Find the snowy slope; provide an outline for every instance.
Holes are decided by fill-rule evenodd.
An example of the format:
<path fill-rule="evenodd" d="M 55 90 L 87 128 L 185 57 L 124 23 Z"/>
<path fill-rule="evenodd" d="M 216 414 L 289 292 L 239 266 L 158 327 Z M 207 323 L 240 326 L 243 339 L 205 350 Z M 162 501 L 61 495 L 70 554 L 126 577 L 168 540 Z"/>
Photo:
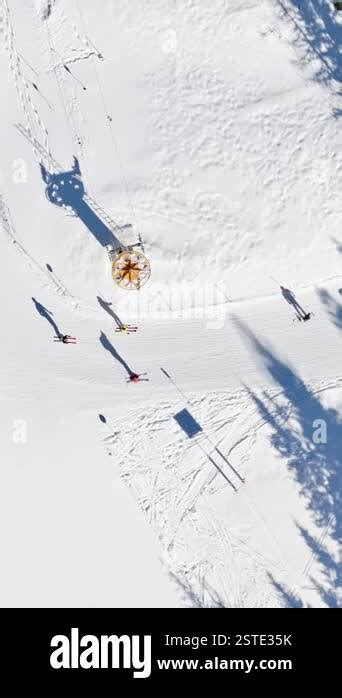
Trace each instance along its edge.
<path fill-rule="evenodd" d="M 341 27 L 329 0 L 309 0 L 304 9 L 294 0 L 213 0 L 101 2 L 101 14 L 90 1 L 1 0 L 1 69 L 6 107 L 1 113 L 0 242 L 2 257 L 3 336 L 0 349 L 2 480 L 2 603 L 10 605 L 169 605 L 183 603 L 230 606 L 331 605 L 338 603 L 338 561 L 342 376 L 339 357 L 341 322 L 341 139 L 338 89 Z M 152 267 L 151 281 L 138 293 L 122 291 L 113 285 L 104 237 L 109 218 L 134 227 L 120 232 L 122 243 L 134 242 L 141 232 Z M 79 215 L 52 203 L 45 194 L 47 174 L 58 174 L 58 193 L 65 205 L 72 199 Z M 74 187 L 73 158 L 77 157 L 90 208 L 102 221 L 90 217 Z M 104 301 L 121 319 L 139 322 L 137 335 L 118 336 L 112 314 L 104 312 Z M 191 440 L 173 417 L 185 408 L 203 429 Z M 280 292 L 280 285 L 291 290 L 300 306 L 313 314 L 309 322 L 298 322 L 293 304 Z M 78 336 L 78 345 L 67 348 L 51 341 L 57 329 Z M 150 381 L 137 386 L 126 384 L 127 371 L 147 372 Z M 322 442 L 314 442 L 317 419 L 328 427 Z"/>

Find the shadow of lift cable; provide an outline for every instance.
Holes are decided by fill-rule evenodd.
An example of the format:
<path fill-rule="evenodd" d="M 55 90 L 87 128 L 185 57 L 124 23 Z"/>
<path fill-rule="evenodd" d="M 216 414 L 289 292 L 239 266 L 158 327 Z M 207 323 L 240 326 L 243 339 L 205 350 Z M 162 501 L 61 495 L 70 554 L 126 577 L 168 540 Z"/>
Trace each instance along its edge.
<path fill-rule="evenodd" d="M 174 415 L 174 419 L 190 439 L 194 439 L 194 442 L 201 450 L 206 455 L 208 459 L 234 490 L 237 493 L 238 488 L 227 475 L 217 461 L 213 456 L 215 451 L 241 483 L 245 483 L 245 480 L 227 458 L 206 433 L 202 427 L 192 415 L 187 408 L 181 409 L 181 411 Z M 189 405 L 190 403 L 187 397 L 167 372 L 166 370 L 161 367 L 161 370 L 164 374 L 186 401 Z M 201 439 L 201 435 L 203 435 L 203 439 L 213 447 L 213 451 L 209 453 L 204 447 L 200 440 Z"/>

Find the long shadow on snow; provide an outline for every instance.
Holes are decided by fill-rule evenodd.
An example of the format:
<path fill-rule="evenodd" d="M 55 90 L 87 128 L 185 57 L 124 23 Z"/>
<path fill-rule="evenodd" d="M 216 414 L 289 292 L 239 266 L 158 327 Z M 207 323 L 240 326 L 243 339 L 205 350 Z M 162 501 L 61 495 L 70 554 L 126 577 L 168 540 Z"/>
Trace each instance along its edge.
<path fill-rule="evenodd" d="M 328 291 L 324 289 L 318 290 L 318 295 L 326 310 L 331 320 L 335 325 L 338 329 L 342 329 L 342 303 L 333 297 Z"/>
<path fill-rule="evenodd" d="M 306 64 L 311 64 L 319 59 L 319 66 L 316 70 L 314 80 L 327 86 L 342 82 L 342 55 L 341 51 L 342 33 L 342 25 L 338 19 L 338 14 L 330 0 L 276 0 L 284 16 L 289 19 L 294 30 L 294 38 L 293 42 Z M 341 116 L 342 112 L 339 108 L 334 111 L 335 117 Z"/>
<path fill-rule="evenodd" d="M 57 324 L 53 318 L 53 314 L 52 311 L 50 311 L 33 297 L 32 296 L 32 300 L 38 313 L 49 322 L 49 323 L 55 332 L 57 336 L 61 338 L 62 334 L 57 325 Z"/>
<path fill-rule="evenodd" d="M 112 303 L 105 300 L 101 298 L 103 297 L 97 296 L 97 299 L 100 306 L 112 317 L 116 324 L 118 328 L 123 328 L 124 324 L 123 323 L 119 317 L 115 312 L 112 307 Z"/>
<path fill-rule="evenodd" d="M 334 244 L 335 244 L 336 248 L 339 253 L 342 253 L 342 243 L 338 240 L 335 237 L 331 236 L 331 239 Z"/>
<path fill-rule="evenodd" d="M 115 236 L 112 231 L 103 221 L 85 200 L 86 192 L 82 180 L 78 159 L 74 156 L 74 164 L 71 170 L 60 173 L 49 173 L 43 165 L 41 165 L 41 174 L 43 180 L 46 185 L 46 196 L 50 202 L 60 207 L 70 207 L 102 246 L 111 245 L 115 247 L 120 247 L 120 242 Z"/>
<path fill-rule="evenodd" d="M 288 468 L 293 474 L 299 484 L 301 493 L 305 500 L 307 508 L 311 511 L 316 524 L 322 532 L 318 541 L 312 538 L 308 531 L 300 529 L 301 534 L 319 564 L 324 580 L 323 584 L 318 584 L 316 580 L 311 580 L 324 602 L 330 607 L 337 606 L 338 592 L 342 579 L 336 562 L 328 552 L 325 543 L 328 536 L 339 545 L 341 541 L 341 477 L 342 455 L 342 426 L 338 412 L 334 409 L 324 407 L 318 396 L 313 394 L 296 373 L 262 344 L 244 324 L 235 319 L 235 324 L 254 350 L 262 359 L 267 370 L 274 382 L 282 388 L 282 397 L 272 398 L 264 392 L 261 397 L 249 392 L 263 418 L 272 429 L 271 444 L 278 452 L 281 458 L 281 467 Z M 327 443 L 315 443 L 313 436 L 318 426 L 316 420 L 324 420 L 327 431 Z M 290 605 L 300 605 L 300 601 L 288 590 L 277 585 L 282 594 L 284 602 Z M 310 565 L 302 573 L 310 579 Z M 291 413 L 291 420 L 287 419 Z"/>
<path fill-rule="evenodd" d="M 189 582 L 186 577 L 169 570 L 168 574 L 172 583 L 174 583 L 179 594 L 187 604 L 194 608 L 225 608 L 225 606 L 215 590 L 203 579 L 201 591 L 201 597 L 193 591 L 190 580 Z"/>
<path fill-rule="evenodd" d="M 292 306 L 298 318 L 299 319 L 303 319 L 306 317 L 307 313 L 302 306 L 298 301 L 294 293 L 291 289 L 286 288 L 281 285 L 280 287 L 282 295 L 285 301 L 291 306 Z"/>
<path fill-rule="evenodd" d="M 100 338 L 100 342 L 105 350 L 107 350 L 113 357 L 115 359 L 124 367 L 130 377 L 134 373 L 125 360 L 124 360 L 111 343 L 105 334 L 105 333 L 101 332 Z"/>

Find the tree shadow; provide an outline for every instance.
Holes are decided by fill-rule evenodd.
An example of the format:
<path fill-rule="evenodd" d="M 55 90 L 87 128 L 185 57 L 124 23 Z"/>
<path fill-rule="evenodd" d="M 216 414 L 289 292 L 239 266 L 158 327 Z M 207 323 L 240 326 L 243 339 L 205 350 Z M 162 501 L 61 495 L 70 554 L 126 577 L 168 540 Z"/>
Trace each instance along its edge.
<path fill-rule="evenodd" d="M 235 319 L 234 321 L 240 332 L 252 348 L 262 359 L 266 369 L 276 384 L 282 388 L 281 396 L 271 399 L 265 391 L 260 398 L 250 390 L 249 392 L 263 419 L 268 423 L 272 430 L 270 441 L 281 457 L 282 467 L 287 468 L 295 477 L 307 507 L 312 513 L 315 524 L 321 532 L 317 542 L 307 530 L 299 529 L 318 565 L 324 583 L 313 582 L 323 602 L 330 606 L 336 605 L 341 581 L 341 572 L 324 543 L 327 537 L 339 547 L 341 540 L 342 529 L 341 502 L 341 477 L 342 455 L 341 446 L 342 430 L 341 417 L 335 409 L 324 407 L 318 395 L 313 394 L 297 374 L 273 353 L 242 323 Z M 280 587 L 285 602 L 289 601 L 289 591 Z M 310 571 L 307 565 L 303 573 L 308 577 Z"/>
<path fill-rule="evenodd" d="M 326 310 L 330 318 L 333 323 L 338 329 L 342 329 L 342 303 L 336 299 L 325 289 L 318 289 L 318 295 Z"/>
<path fill-rule="evenodd" d="M 33 297 L 32 296 L 32 300 L 38 313 L 44 318 L 48 321 L 51 326 L 56 334 L 57 337 L 61 337 L 64 335 L 63 334 L 59 329 L 55 321 L 52 316 L 54 316 L 53 315 L 52 311 L 50 311 Z"/>
<path fill-rule="evenodd" d="M 342 243 L 338 240 L 335 237 L 331 236 L 331 239 L 335 245 L 338 252 L 341 253 L 342 253 Z"/>
<path fill-rule="evenodd" d="M 288 608 L 303 608 L 304 605 L 300 598 L 293 592 L 285 588 L 283 585 L 276 581 L 272 574 L 266 573 L 269 579 L 282 599 L 284 604 Z"/>
<path fill-rule="evenodd" d="M 332 3 L 328 0 L 277 0 L 283 15 L 290 20 L 295 32 L 294 45 L 299 51 L 302 59 L 306 64 L 310 64 L 314 61 L 319 61 L 313 78 L 318 82 L 327 86 L 332 86 L 335 90 L 342 80 L 342 67 L 341 44 L 342 25 Z M 334 114 L 336 118 L 341 115 L 341 109 L 336 109 Z M 339 96 L 341 96 L 341 91 L 339 87 Z"/>
<path fill-rule="evenodd" d="M 194 591 L 193 586 L 183 575 L 178 574 L 171 570 L 168 571 L 171 582 L 175 584 L 178 593 L 182 598 L 185 603 L 193 608 L 225 608 L 225 604 L 216 591 L 207 583 L 205 579 L 202 579 L 201 584 L 201 597 Z"/>
<path fill-rule="evenodd" d="M 125 360 L 121 356 L 117 351 L 108 338 L 102 331 L 99 339 L 104 349 L 108 351 L 113 357 L 116 360 L 124 367 L 128 374 L 128 376 L 132 376 L 134 373 Z"/>
<path fill-rule="evenodd" d="M 97 296 L 97 299 L 99 304 L 113 319 L 117 325 L 120 329 L 124 327 L 124 324 L 119 317 L 115 312 L 112 307 L 112 303 L 106 301 L 99 296 Z"/>
<path fill-rule="evenodd" d="M 71 209 L 79 218 L 102 246 L 110 245 L 116 248 L 120 248 L 121 244 L 111 228 L 106 224 L 85 199 L 87 195 L 82 180 L 78 159 L 74 156 L 74 164 L 71 170 L 60 173 L 49 173 L 42 164 L 40 166 L 42 179 L 46 185 L 46 195 L 48 200 L 57 206 Z"/>

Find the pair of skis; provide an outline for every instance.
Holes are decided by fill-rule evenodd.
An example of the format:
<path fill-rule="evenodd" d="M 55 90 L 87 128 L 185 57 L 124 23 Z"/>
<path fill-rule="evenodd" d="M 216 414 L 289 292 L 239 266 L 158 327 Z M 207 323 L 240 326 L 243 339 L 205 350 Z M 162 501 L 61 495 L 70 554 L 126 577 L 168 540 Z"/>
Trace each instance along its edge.
<path fill-rule="evenodd" d="M 145 378 L 141 376 L 146 376 L 147 374 L 145 371 L 144 373 L 136 374 L 131 374 L 129 378 L 128 378 L 126 382 L 129 383 L 134 383 L 141 382 L 146 381 L 144 382 L 149 382 L 149 378 Z"/>
<path fill-rule="evenodd" d="M 128 334 L 137 332 L 138 328 L 137 326 L 129 325 L 122 325 L 124 326 L 117 327 L 115 330 L 116 333 L 119 333 Z"/>
<path fill-rule="evenodd" d="M 61 336 L 59 337 L 55 336 L 54 338 L 54 342 L 58 342 L 66 344 L 75 344 L 77 343 L 77 339 L 68 335 L 67 337 L 67 341 L 63 342 L 63 338 Z"/>
<path fill-rule="evenodd" d="M 311 312 L 309 313 L 307 313 L 303 316 L 300 315 L 296 313 L 296 319 L 299 321 L 301 321 L 305 322 L 311 319 L 311 318 L 314 314 Z M 292 320 L 295 321 L 295 318 Z"/>

